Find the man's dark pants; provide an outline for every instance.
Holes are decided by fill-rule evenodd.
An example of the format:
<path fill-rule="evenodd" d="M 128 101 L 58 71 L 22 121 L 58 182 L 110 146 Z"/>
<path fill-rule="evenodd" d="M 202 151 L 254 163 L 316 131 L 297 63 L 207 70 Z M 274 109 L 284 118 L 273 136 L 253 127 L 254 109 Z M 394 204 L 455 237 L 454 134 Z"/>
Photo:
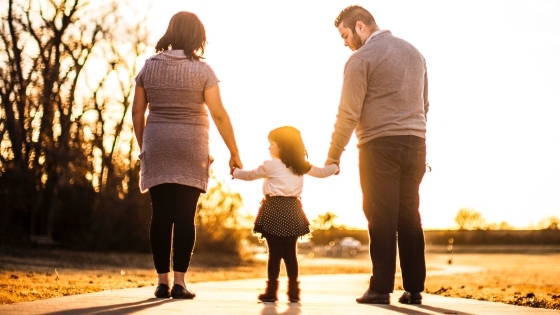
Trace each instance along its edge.
<path fill-rule="evenodd" d="M 380 293 L 389 293 L 393 292 L 396 268 L 396 248 L 398 243 L 399 255 L 403 281 L 403 286 L 406 291 L 414 293 L 423 291 L 426 274 L 425 257 L 424 253 L 425 245 L 419 210 L 419 187 L 425 172 L 426 148 L 425 139 L 414 136 L 389 136 L 374 139 L 360 146 L 359 156 L 360 181 L 363 194 L 363 208 L 368 222 L 370 242 L 370 254 L 373 265 L 373 275 L 370 281 L 370 290 Z"/>

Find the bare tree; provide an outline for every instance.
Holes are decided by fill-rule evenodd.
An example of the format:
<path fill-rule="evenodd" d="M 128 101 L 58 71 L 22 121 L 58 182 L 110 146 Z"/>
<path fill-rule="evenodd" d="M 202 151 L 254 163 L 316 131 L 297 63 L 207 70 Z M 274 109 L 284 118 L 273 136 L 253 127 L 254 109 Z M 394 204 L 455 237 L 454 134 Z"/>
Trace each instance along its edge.
<path fill-rule="evenodd" d="M 455 218 L 455 221 L 458 225 L 460 230 L 467 230 L 486 229 L 486 220 L 482 217 L 481 213 L 471 209 L 465 208 L 461 208 L 458 212 Z"/>
<path fill-rule="evenodd" d="M 143 19 L 130 21 L 124 9 L 131 11 L 131 7 L 121 1 L 106 1 L 95 5 L 85 0 L 56 0 L 42 1 L 8 0 L 6 6 L 1 6 L 0 44 L 0 192 L 3 227 L 19 227 L 28 233 L 51 236 L 58 211 L 65 206 L 64 192 L 80 187 L 82 192 L 102 190 L 109 186 L 121 200 L 128 191 L 128 181 L 136 165 L 132 155 L 134 142 L 131 124 L 126 118 L 131 99 L 133 80 L 139 58 L 146 50 L 147 33 Z"/>
<path fill-rule="evenodd" d="M 556 230 L 560 229 L 560 218 L 556 216 L 552 216 L 543 219 L 539 222 L 537 226 L 539 229 L 543 229 Z"/>
<path fill-rule="evenodd" d="M 335 219 L 339 216 L 329 211 L 326 212 L 326 213 L 318 215 L 312 222 L 315 227 L 315 228 L 323 230 L 328 230 L 331 228 L 335 227 L 334 223 Z"/>

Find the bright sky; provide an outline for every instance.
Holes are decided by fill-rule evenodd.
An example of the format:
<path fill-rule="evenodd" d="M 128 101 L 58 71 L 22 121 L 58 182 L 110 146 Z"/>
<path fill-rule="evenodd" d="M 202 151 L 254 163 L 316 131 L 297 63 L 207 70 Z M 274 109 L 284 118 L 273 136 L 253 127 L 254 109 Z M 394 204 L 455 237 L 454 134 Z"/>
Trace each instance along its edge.
<path fill-rule="evenodd" d="M 345 47 L 333 22 L 340 11 L 349 4 L 360 4 L 372 13 L 381 29 L 386 29 L 416 46 L 425 57 L 428 66 L 430 108 L 427 133 L 428 161 L 433 170 L 427 173 L 421 186 L 421 213 L 425 229 L 455 227 L 454 217 L 460 208 L 467 207 L 480 212 L 490 222 L 506 221 L 517 227 L 526 227 L 550 216 L 560 216 L 560 64 L 560 1 L 553 0 L 399 1 L 262 1 L 215 1 L 209 0 L 168 2 L 141 0 L 136 5 L 151 5 L 148 24 L 155 43 L 164 32 L 172 15 L 179 11 L 190 11 L 198 15 L 206 27 L 208 40 L 206 61 L 218 75 L 224 103 L 231 117 L 245 169 L 253 169 L 269 158 L 267 136 L 271 129 L 289 124 L 301 130 L 311 164 L 324 165 L 340 97 L 343 68 L 352 51 Z M 306 178 L 302 198 L 309 220 L 328 210 L 338 215 L 337 223 L 360 228 L 367 226 L 361 207 L 362 199 L 358 174 L 356 141 L 353 137 L 342 157 L 340 175 L 324 179 Z M 211 154 L 215 157 L 214 172 L 234 190 L 242 193 L 247 211 L 255 215 L 262 196 L 262 181 L 247 182 L 230 179 L 227 163 L 230 155 L 214 127 L 211 131 Z"/>

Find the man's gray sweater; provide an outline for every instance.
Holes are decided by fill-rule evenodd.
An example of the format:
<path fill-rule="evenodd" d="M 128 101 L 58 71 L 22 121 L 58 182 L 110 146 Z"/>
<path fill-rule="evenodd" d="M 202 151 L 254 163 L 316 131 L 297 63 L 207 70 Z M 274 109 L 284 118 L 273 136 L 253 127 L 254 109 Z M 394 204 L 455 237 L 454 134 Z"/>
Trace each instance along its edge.
<path fill-rule="evenodd" d="M 418 50 L 409 43 L 392 35 L 390 31 L 385 30 L 376 34 L 352 55 L 346 63 L 340 103 L 329 152 L 329 159 L 338 161 L 354 130 L 358 139 L 358 146 L 379 137 L 404 135 L 411 135 L 425 138 L 426 130 L 426 116 L 429 106 L 427 73 L 425 60 Z"/>

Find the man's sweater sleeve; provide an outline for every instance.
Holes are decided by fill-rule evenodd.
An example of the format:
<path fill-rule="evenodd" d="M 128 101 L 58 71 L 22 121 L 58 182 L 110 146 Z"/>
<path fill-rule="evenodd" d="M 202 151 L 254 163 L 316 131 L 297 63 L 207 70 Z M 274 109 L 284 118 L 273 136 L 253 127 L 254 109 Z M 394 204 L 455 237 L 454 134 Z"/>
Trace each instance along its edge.
<path fill-rule="evenodd" d="M 233 173 L 234 178 L 243 180 L 250 181 L 261 178 L 265 178 L 267 174 L 266 167 L 266 162 L 260 166 L 256 169 L 248 171 L 236 168 Z"/>
<path fill-rule="evenodd" d="M 424 115 L 427 122 L 427 115 L 429 108 L 428 89 L 428 78 L 426 66 L 424 63 L 425 68 L 424 79 L 424 90 L 423 94 L 424 98 Z"/>
<path fill-rule="evenodd" d="M 366 62 L 356 57 L 352 56 L 348 61 L 345 67 L 341 98 L 334 130 L 331 141 L 328 155 L 329 159 L 338 162 L 346 145 L 347 145 L 360 118 L 368 86 L 368 74 Z"/>

